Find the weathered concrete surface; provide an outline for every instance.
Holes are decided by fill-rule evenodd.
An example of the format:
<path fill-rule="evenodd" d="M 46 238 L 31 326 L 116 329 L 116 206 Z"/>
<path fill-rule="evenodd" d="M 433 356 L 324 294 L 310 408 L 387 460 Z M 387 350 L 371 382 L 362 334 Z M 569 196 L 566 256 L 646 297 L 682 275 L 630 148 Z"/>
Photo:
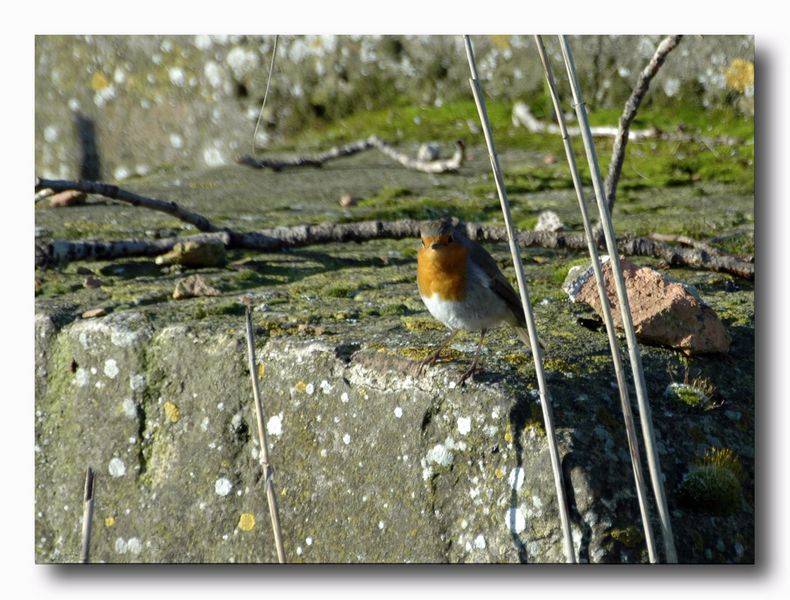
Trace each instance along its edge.
<path fill-rule="evenodd" d="M 252 293 L 266 403 L 286 550 L 292 561 L 557 561 L 562 559 L 558 519 L 532 363 L 506 328 L 487 336 L 484 375 L 462 390 L 449 387 L 474 352 L 475 336 L 460 337 L 446 363 L 415 380 L 412 367 L 446 335 L 422 306 L 415 285 L 415 240 L 326 245 L 270 254 L 228 251 L 228 265 L 190 270 L 145 259 L 71 264 L 36 272 L 36 561 L 71 562 L 78 560 L 83 476 L 87 465 L 97 469 L 93 561 L 210 562 L 275 560 L 259 469 L 239 294 Z M 733 343 L 727 359 L 684 357 L 666 348 L 641 348 L 679 554 L 682 562 L 749 562 L 754 560 L 754 285 L 705 271 L 671 269 L 673 277 L 692 284 L 721 317 Z M 561 250 L 529 249 L 523 256 L 539 330 L 547 346 L 545 362 L 572 509 L 575 542 L 582 561 L 646 561 L 606 336 L 591 308 L 570 304 L 560 286 L 569 266 L 585 259 Z M 381 155 L 360 155 L 318 171 L 269 173 L 234 166 L 141 179 L 130 189 L 176 202 L 240 231 L 293 223 L 450 214 L 483 221 L 500 218 L 483 151 L 456 176 L 441 178 L 395 168 Z M 35 221 L 43 237 L 109 239 L 168 236 L 188 229 L 167 215 L 89 198 L 87 205 L 58 209 L 38 204 Z M 753 198 L 707 184 L 702 199 L 692 189 L 672 188 L 672 211 L 661 215 L 662 232 L 671 232 L 696 217 L 715 224 L 716 235 L 738 232 L 747 247 L 753 238 Z M 706 513 L 704 497 L 685 507 L 677 492 L 685 478 L 711 447 L 731 448 L 743 466 L 742 499 L 727 515 Z M 526 220 L 551 207 L 570 228 L 579 228 L 572 189 L 532 193 L 512 191 L 514 218 Z M 653 225 L 656 193 L 636 191 L 614 218 L 629 231 Z M 717 392 L 704 408 L 664 396 L 666 387 L 686 377 L 708 379 Z M 196 272 L 223 295 L 173 301 L 177 281 Z M 515 279 L 505 244 L 488 248 L 511 280 Z M 505 167 L 541 157 L 510 150 L 501 156 Z M 342 192 L 363 198 L 350 209 L 336 204 Z M 108 316 L 82 320 L 80 314 L 101 307 Z M 86 277 L 101 278 L 102 287 L 83 287 Z"/>
<path fill-rule="evenodd" d="M 257 305 L 258 351 L 286 550 L 289 560 L 311 562 L 562 562 L 562 547 L 549 460 L 531 364 L 505 329 L 494 332 L 486 350 L 486 374 L 462 389 L 452 385 L 474 348 L 471 337 L 454 346 L 454 362 L 437 366 L 417 380 L 414 362 L 445 334 L 415 310 L 381 311 L 363 318 L 361 309 L 386 306 L 381 298 L 395 298 L 412 307 L 413 281 L 393 275 L 412 268 L 411 264 L 382 265 L 382 283 L 364 285 L 331 305 L 334 316 L 303 318 L 300 305 L 280 302 L 281 286 L 250 290 Z M 36 326 L 36 557 L 38 562 L 74 562 L 78 556 L 83 472 L 90 464 L 97 472 L 92 560 L 112 562 L 268 562 L 276 560 L 262 485 L 241 316 L 215 298 L 145 304 L 91 320 L 75 319 L 82 307 L 40 298 Z M 605 354 L 605 336 L 580 327 L 563 315 L 571 305 L 557 302 L 537 306 L 539 323 L 550 320 L 546 366 L 554 402 L 565 475 L 572 506 L 574 541 L 581 560 L 596 562 L 646 561 L 616 392 Z M 681 560 L 685 562 L 751 561 L 753 555 L 751 482 L 744 482 L 743 504 L 730 518 L 677 509 L 675 490 L 692 460 L 710 446 L 731 446 L 751 471 L 751 399 L 728 396 L 728 410 L 705 412 L 670 403 L 653 390 L 654 418 Z M 656 350 L 645 354 L 650 389 L 664 385 L 670 351 Z M 299 280 L 299 293 L 309 300 L 318 288 L 310 284 L 319 274 Z M 559 348 L 568 331 L 581 329 L 570 356 Z M 178 319 L 200 305 L 209 316 Z"/>

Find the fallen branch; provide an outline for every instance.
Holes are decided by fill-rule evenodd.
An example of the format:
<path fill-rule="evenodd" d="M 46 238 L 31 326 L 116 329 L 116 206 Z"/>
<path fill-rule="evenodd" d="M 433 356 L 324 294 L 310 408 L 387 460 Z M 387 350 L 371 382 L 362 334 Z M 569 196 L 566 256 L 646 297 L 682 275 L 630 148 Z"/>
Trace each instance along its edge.
<path fill-rule="evenodd" d="M 677 235 L 653 233 L 648 236 L 652 239 L 662 242 L 681 244 L 687 246 L 706 252 L 712 255 L 719 255 L 723 254 L 720 250 L 702 241 L 698 240 L 682 235 Z"/>
<path fill-rule="evenodd" d="M 287 168 L 309 167 L 320 168 L 328 161 L 343 157 L 350 156 L 359 152 L 375 148 L 404 167 L 422 172 L 438 174 L 456 172 L 463 163 L 465 156 L 463 141 L 457 140 L 455 154 L 449 159 L 430 161 L 424 161 L 412 158 L 399 152 L 376 136 L 371 136 L 366 139 L 335 147 L 316 155 L 287 158 L 256 158 L 246 155 L 239 158 L 236 162 L 255 168 L 269 168 L 275 171 L 280 171 Z"/>
<path fill-rule="evenodd" d="M 620 177 L 625 156 L 625 151 L 629 137 L 630 126 L 646 93 L 653 78 L 663 64 L 667 56 L 677 45 L 681 41 L 682 35 L 668 36 L 662 40 L 648 64 L 642 71 L 632 92 L 625 104 L 623 112 L 619 120 L 618 129 L 613 143 L 612 156 L 605 181 L 605 191 L 610 213 L 614 207 L 617 185 Z"/>
<path fill-rule="evenodd" d="M 157 255 L 170 251 L 176 243 L 191 241 L 204 242 L 220 239 L 228 248 L 272 252 L 293 248 L 332 243 L 362 242 L 380 239 L 418 239 L 421 221 L 411 219 L 394 221 L 372 221 L 349 223 L 324 223 L 267 229 L 255 232 L 236 233 L 228 230 L 219 233 L 150 240 L 133 239 L 108 242 L 56 240 L 48 241 L 36 240 L 36 266 L 41 267 L 76 260 L 107 260 Z M 734 275 L 747 279 L 754 279 L 754 264 L 724 253 L 715 255 L 697 248 L 681 248 L 650 238 L 622 238 L 617 246 L 623 255 L 649 256 L 662 259 L 674 266 L 702 268 Z M 521 231 L 516 233 L 516 240 L 520 247 L 535 247 L 587 252 L 587 245 L 583 234 L 574 232 Z M 493 243 L 507 243 L 507 235 L 504 228 L 471 222 L 466 224 L 467 235 L 474 240 Z"/>
<path fill-rule="evenodd" d="M 208 232 L 220 231 L 223 229 L 214 225 L 205 217 L 199 214 L 182 208 L 174 202 L 151 198 L 124 190 L 114 185 L 93 181 L 82 180 L 78 181 L 54 180 L 36 178 L 35 191 L 49 189 L 58 192 L 69 190 L 75 190 L 90 194 L 100 195 L 115 200 L 165 213 L 192 225 L 201 231 Z"/>

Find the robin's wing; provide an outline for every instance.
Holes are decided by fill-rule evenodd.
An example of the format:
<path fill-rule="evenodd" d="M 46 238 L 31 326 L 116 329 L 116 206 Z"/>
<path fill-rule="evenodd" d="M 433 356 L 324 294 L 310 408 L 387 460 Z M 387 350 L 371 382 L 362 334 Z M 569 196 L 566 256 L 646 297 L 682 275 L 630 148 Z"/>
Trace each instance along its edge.
<path fill-rule="evenodd" d="M 492 290 L 502 298 L 518 320 L 519 324 L 524 325 L 526 321 L 520 298 L 517 293 L 500 270 L 492 256 L 480 245 L 469 240 L 465 240 L 470 253 L 470 260 L 486 274 L 489 279 L 489 285 Z"/>

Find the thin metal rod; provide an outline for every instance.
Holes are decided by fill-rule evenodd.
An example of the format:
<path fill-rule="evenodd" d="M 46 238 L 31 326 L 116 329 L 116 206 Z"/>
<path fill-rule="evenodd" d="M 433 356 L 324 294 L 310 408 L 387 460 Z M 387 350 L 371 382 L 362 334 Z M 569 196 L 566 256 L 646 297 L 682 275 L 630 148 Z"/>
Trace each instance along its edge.
<path fill-rule="evenodd" d="M 506 192 L 502 173 L 493 141 L 493 137 L 484 98 L 479 81 L 472 43 L 468 35 L 463 35 L 471 74 L 470 83 L 481 122 L 486 142 L 507 232 L 509 244 L 515 270 L 533 356 L 550 456 L 553 472 L 562 528 L 566 563 L 576 563 L 561 464 L 553 419 L 551 400 L 547 392 L 543 367 L 541 350 L 519 249 L 515 239 L 509 202 Z"/>
<path fill-rule="evenodd" d="M 600 266 L 600 260 L 588 212 L 587 205 L 571 142 L 562 111 L 551 65 L 546 55 L 541 35 L 534 36 L 552 99 L 582 217 L 588 249 L 597 285 L 612 358 L 617 380 L 632 466 L 649 559 L 652 564 L 657 562 L 656 546 L 652 528 L 645 484 L 641 466 L 639 443 L 634 422 L 626 377 L 620 356 L 620 352 L 605 284 Z"/>
<path fill-rule="evenodd" d="M 91 468 L 87 467 L 84 488 L 82 529 L 80 563 L 85 564 L 89 563 L 90 547 L 90 543 L 92 531 L 92 523 L 94 500 L 93 501 L 94 489 L 94 474 Z"/>
<path fill-rule="evenodd" d="M 658 454 L 655 445 L 655 437 L 639 348 L 636 339 L 613 227 L 608 207 L 587 114 L 586 106 L 582 98 L 572 54 L 566 36 L 560 35 L 559 40 L 574 100 L 574 105 L 584 144 L 606 243 L 610 258 L 629 354 L 640 414 L 641 427 L 645 445 L 652 486 L 659 514 L 667 563 L 677 563 L 677 557 Z"/>
<path fill-rule="evenodd" d="M 256 411 L 256 415 L 259 438 L 261 465 L 263 469 L 264 483 L 278 558 L 279 563 L 286 563 L 279 518 L 278 506 L 273 481 L 273 469 L 269 463 L 267 434 L 264 423 L 264 412 L 259 387 L 256 366 L 254 336 L 251 313 L 252 309 L 248 303 L 246 309 L 246 334 L 248 349 L 249 366 L 250 370 Z"/>

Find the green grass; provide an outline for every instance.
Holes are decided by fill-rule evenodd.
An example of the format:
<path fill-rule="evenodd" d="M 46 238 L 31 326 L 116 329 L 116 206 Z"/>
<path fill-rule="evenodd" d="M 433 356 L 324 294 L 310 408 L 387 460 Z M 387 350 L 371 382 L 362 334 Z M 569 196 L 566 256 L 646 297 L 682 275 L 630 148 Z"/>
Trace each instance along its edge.
<path fill-rule="evenodd" d="M 739 114 L 735 108 L 724 106 L 709 110 L 679 102 L 672 105 L 642 107 L 632 125 L 632 130 L 653 127 L 665 132 L 682 132 L 707 137 L 733 137 L 741 142 L 735 145 L 711 145 L 701 142 L 683 142 L 656 140 L 629 142 L 619 190 L 680 186 L 700 181 L 736 184 L 746 192 L 754 189 L 754 122 L 752 117 Z M 401 140 L 412 142 L 438 141 L 448 144 L 462 138 L 470 146 L 483 146 L 482 133 L 472 133 L 468 123 L 478 124 L 478 117 L 473 101 L 455 101 L 438 107 L 396 103 L 387 108 L 357 113 L 333 123 L 320 123 L 294 136 L 287 146 L 295 148 L 324 148 L 364 138 L 374 133 L 395 145 Z M 554 165 L 530 169 L 518 175 L 508 174 L 516 191 L 529 192 L 569 188 L 573 185 L 564 162 L 564 150 L 560 136 L 553 134 L 531 134 L 524 127 L 516 128 L 511 123 L 512 104 L 490 100 L 487 107 L 497 146 L 502 149 L 515 148 L 556 155 L 560 160 Z M 607 109 L 591 112 L 591 125 L 618 125 L 620 109 Z M 606 174 L 612 150 L 612 139 L 596 137 L 596 147 L 602 172 Z M 574 137 L 573 144 L 583 182 L 589 186 L 590 177 L 580 140 Z M 541 118 L 546 119 L 540 97 L 531 100 L 532 111 Z"/>

